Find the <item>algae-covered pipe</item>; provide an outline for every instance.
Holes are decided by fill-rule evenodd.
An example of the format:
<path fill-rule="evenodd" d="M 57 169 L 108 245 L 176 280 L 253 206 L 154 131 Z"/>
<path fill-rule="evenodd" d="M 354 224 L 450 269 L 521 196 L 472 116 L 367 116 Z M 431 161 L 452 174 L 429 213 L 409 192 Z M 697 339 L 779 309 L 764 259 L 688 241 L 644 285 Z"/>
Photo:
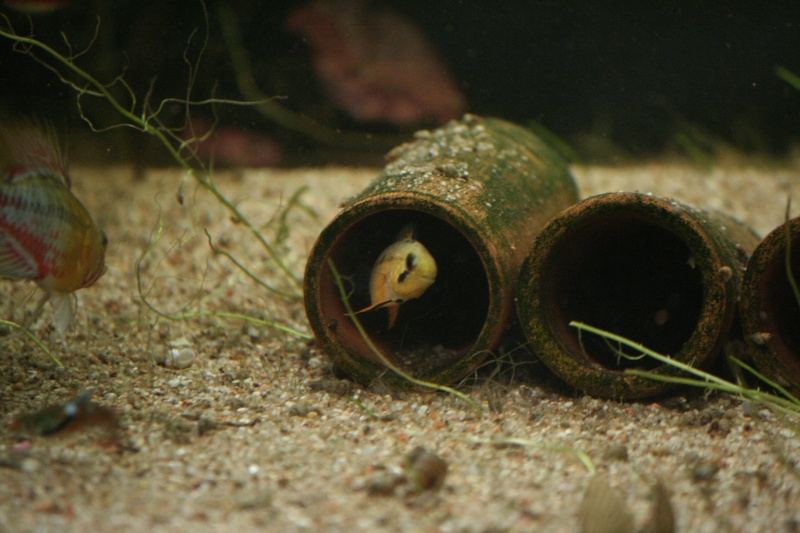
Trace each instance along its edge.
<path fill-rule="evenodd" d="M 617 355 L 618 346 L 568 325 L 574 320 L 615 333 L 682 362 L 699 367 L 707 367 L 717 355 L 734 320 L 745 262 L 759 240 L 746 226 L 724 215 L 698 210 L 675 201 L 638 193 L 610 193 L 591 197 L 566 209 L 546 225 L 536 238 L 521 270 L 518 308 L 520 322 L 533 351 L 554 372 L 572 386 L 596 396 L 625 399 L 647 397 L 669 389 L 668 383 L 624 373 L 628 368 L 639 368 L 666 375 L 678 374 L 674 368 L 649 358 L 628 359 Z"/>
<path fill-rule="evenodd" d="M 795 395 L 800 395 L 800 305 L 791 286 L 786 268 L 787 250 L 787 230 L 789 234 L 789 264 L 794 280 L 800 283 L 800 217 L 795 217 L 785 224 L 779 226 L 764 238 L 751 257 L 744 277 L 741 301 L 741 316 L 743 333 L 747 351 L 757 369 L 768 378 L 787 389 Z"/>
<path fill-rule="evenodd" d="M 399 305 L 396 322 L 390 325 L 389 310 L 378 308 L 357 314 L 369 338 L 390 362 L 415 377 L 439 383 L 453 383 L 477 367 L 494 350 L 513 313 L 519 267 L 533 237 L 549 218 L 577 200 L 577 190 L 566 163 L 558 153 L 528 130 L 501 120 L 468 115 L 437 130 L 417 132 L 414 140 L 393 150 L 381 175 L 352 201 L 323 229 L 309 256 L 304 281 L 306 314 L 319 344 L 339 369 L 366 384 L 378 377 L 399 383 L 399 377 L 388 371 L 359 332 L 347 312 L 328 262 L 332 262 L 345 283 L 351 308 L 358 311 L 373 305 L 370 288 L 371 273 L 378 257 L 397 240 L 403 228 L 413 227 L 413 238 L 429 251 L 436 263 L 436 279 L 422 295 Z"/>

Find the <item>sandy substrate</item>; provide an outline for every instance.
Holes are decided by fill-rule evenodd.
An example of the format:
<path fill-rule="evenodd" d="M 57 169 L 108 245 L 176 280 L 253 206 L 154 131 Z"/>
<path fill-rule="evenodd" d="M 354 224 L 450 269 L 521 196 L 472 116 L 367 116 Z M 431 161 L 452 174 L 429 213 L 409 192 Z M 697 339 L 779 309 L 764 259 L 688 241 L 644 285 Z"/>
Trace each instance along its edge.
<path fill-rule="evenodd" d="M 463 388 L 485 407 L 481 415 L 453 397 L 438 393 L 369 391 L 333 377 L 327 359 L 310 341 L 258 325 L 206 316 L 171 321 L 146 308 L 137 293 L 134 263 L 153 244 L 141 263 L 141 284 L 149 302 L 165 313 L 229 312 L 270 319 L 308 334 L 302 303 L 274 296 L 239 272 L 226 257 L 211 254 L 205 233 L 259 276 L 288 291 L 297 290 L 278 272 L 256 240 L 209 196 L 173 170 L 152 171 L 136 182 L 127 168 L 74 169 L 74 187 L 109 235 L 108 272 L 96 286 L 81 292 L 78 319 L 68 338 L 58 340 L 49 329 L 49 310 L 34 329 L 66 367 L 58 369 L 29 338 L 0 343 L 0 531 L 466 531 L 578 531 L 578 510 L 592 475 L 583 453 L 629 506 L 638 527 L 649 518 L 654 480 L 661 479 L 668 490 L 679 531 L 797 531 L 800 527 L 800 438 L 795 424 L 757 405 L 685 391 L 654 401 L 622 403 L 585 397 L 560 386 L 541 364 L 531 363 Z M 788 193 L 800 191 L 800 168 L 721 166 L 707 173 L 691 165 L 655 164 L 620 168 L 575 168 L 582 196 L 604 191 L 639 190 L 673 197 L 698 206 L 721 209 L 744 220 L 762 235 L 782 221 Z M 379 171 L 372 169 L 222 172 L 215 178 L 222 192 L 260 226 L 294 273 L 301 276 L 306 254 L 322 226 L 336 213 L 342 197 L 356 193 Z M 66 400 L 91 387 L 97 403 L 114 408 L 120 415 L 121 445 L 109 445 L 102 430 L 27 441 L 8 427 L 16 415 Z M 393 495 L 378 495 L 402 469 L 404 458 L 417 445 L 439 454 L 450 467 L 441 491 L 416 497 L 401 485 Z M 19 321 L 38 297 L 28 283 L 0 283 L 0 317 Z M 192 366 L 177 371 L 155 363 L 172 347 L 194 351 Z M 286 221 L 288 236 L 281 235 L 281 206 L 306 185 L 300 203 L 310 209 L 292 209 Z"/>

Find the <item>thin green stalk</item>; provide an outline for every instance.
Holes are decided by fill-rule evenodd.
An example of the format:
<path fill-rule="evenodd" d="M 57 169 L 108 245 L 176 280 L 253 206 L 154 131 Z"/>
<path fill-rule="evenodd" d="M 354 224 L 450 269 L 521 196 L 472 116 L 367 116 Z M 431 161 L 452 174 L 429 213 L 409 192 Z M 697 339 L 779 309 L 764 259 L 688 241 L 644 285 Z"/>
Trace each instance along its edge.
<path fill-rule="evenodd" d="M 777 76 L 800 92 L 800 77 L 787 69 L 781 66 L 775 66 L 775 72 Z"/>
<path fill-rule="evenodd" d="M 379 415 L 372 409 L 366 405 L 355 396 L 349 396 L 347 399 L 366 412 L 368 416 L 376 420 L 383 421 L 390 421 L 396 419 L 395 415 Z"/>
<path fill-rule="evenodd" d="M 42 343 L 40 339 L 33 334 L 28 328 L 19 324 L 13 322 L 0 319 L 0 324 L 16 329 L 20 330 L 24 335 L 28 337 L 59 367 L 64 368 L 63 363 Z M 0 339 L 1 342 L 4 339 Z"/>
<path fill-rule="evenodd" d="M 238 23 L 232 9 L 225 2 L 217 2 L 217 13 L 224 41 L 230 56 L 238 89 L 246 99 L 260 102 L 254 107 L 257 111 L 278 125 L 299 133 L 317 142 L 331 146 L 343 148 L 374 149 L 387 150 L 408 139 L 408 135 L 374 135 L 366 133 L 339 130 L 320 123 L 311 118 L 288 109 L 273 98 L 265 99 L 255 80 L 246 50 L 241 38 Z"/>
<path fill-rule="evenodd" d="M 311 335 L 274 321 L 260 319 L 246 315 L 236 313 L 218 312 L 198 312 L 174 314 L 167 313 L 159 309 L 149 302 L 145 294 L 141 274 L 141 264 L 145 258 L 152 250 L 160 239 L 163 229 L 163 224 L 159 218 L 157 225 L 153 232 L 154 237 L 137 259 L 134 266 L 138 294 L 141 300 L 147 308 L 157 315 L 164 318 L 175 321 L 205 317 L 211 317 L 235 319 L 247 321 L 252 323 L 269 327 L 292 335 L 304 339 L 310 339 Z"/>
<path fill-rule="evenodd" d="M 328 264 L 334 277 L 335 283 L 339 291 L 341 299 L 345 307 L 346 315 L 352 319 L 357 330 L 369 348 L 378 358 L 384 366 L 399 376 L 413 384 L 418 386 L 448 393 L 457 397 L 468 404 L 480 413 L 482 412 L 481 406 L 473 399 L 467 395 L 450 387 L 443 385 L 418 379 L 412 376 L 399 368 L 386 358 L 384 354 L 376 347 L 353 310 L 350 304 L 348 295 L 341 278 L 332 260 L 328 258 Z"/>
<path fill-rule="evenodd" d="M 786 414 L 800 415 L 800 400 L 779 386 L 736 358 L 731 358 L 734 362 L 767 384 L 776 388 L 784 397 L 755 389 L 744 387 L 728 381 L 669 357 L 648 349 L 642 345 L 619 335 L 573 320 L 569 325 L 580 330 L 595 334 L 604 338 L 627 346 L 640 353 L 692 375 L 701 379 L 664 375 L 653 372 L 634 369 L 626 369 L 625 374 L 638 376 L 659 381 L 721 391 L 744 399 L 769 405 Z"/>
<path fill-rule="evenodd" d="M 275 288 L 263 281 L 240 262 L 230 253 L 219 248 L 214 245 L 209 231 L 205 228 L 205 232 L 207 236 L 209 247 L 215 255 L 221 255 L 229 259 L 239 269 L 253 281 L 273 293 L 288 299 L 300 299 L 301 295 L 294 293 L 289 293 Z"/>

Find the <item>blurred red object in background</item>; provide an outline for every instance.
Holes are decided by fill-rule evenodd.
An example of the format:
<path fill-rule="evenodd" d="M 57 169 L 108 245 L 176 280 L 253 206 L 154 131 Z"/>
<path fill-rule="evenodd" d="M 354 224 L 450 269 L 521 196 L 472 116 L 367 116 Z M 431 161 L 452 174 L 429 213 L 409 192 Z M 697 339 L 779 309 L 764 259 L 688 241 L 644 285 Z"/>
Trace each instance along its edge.
<path fill-rule="evenodd" d="M 203 118 L 193 117 L 190 124 L 184 130 L 181 136 L 185 141 L 196 140 L 193 146 L 199 159 L 207 162 L 211 160 L 216 167 L 249 167 L 253 168 L 275 166 L 282 162 L 282 151 L 279 145 L 272 139 L 260 133 L 236 126 L 228 125 L 214 127 L 212 132 L 212 124 Z"/>
<path fill-rule="evenodd" d="M 333 102 L 360 121 L 384 121 L 400 125 L 428 122 L 440 124 L 461 115 L 465 106 L 465 100 L 444 64 L 423 34 L 406 17 L 387 10 L 368 10 L 365 2 L 324 0 L 312 3 L 291 13 L 287 21 L 288 28 L 301 34 L 311 47 L 313 66 Z"/>

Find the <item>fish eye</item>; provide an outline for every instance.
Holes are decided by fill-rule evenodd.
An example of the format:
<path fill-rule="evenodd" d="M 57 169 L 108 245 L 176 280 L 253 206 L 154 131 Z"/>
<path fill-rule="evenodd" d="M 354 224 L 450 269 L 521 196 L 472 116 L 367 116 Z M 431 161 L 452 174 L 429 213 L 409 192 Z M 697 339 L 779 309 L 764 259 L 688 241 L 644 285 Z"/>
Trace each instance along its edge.
<path fill-rule="evenodd" d="M 405 281 L 410 273 L 408 270 L 404 270 L 398 277 L 398 282 L 401 283 Z"/>
<path fill-rule="evenodd" d="M 106 247 L 107 246 L 109 242 L 107 236 L 104 231 L 101 231 L 101 242 L 102 246 Z"/>
<path fill-rule="evenodd" d="M 414 269 L 416 265 L 417 256 L 413 253 L 409 253 L 406 257 L 406 268 L 409 272 L 410 271 Z"/>

